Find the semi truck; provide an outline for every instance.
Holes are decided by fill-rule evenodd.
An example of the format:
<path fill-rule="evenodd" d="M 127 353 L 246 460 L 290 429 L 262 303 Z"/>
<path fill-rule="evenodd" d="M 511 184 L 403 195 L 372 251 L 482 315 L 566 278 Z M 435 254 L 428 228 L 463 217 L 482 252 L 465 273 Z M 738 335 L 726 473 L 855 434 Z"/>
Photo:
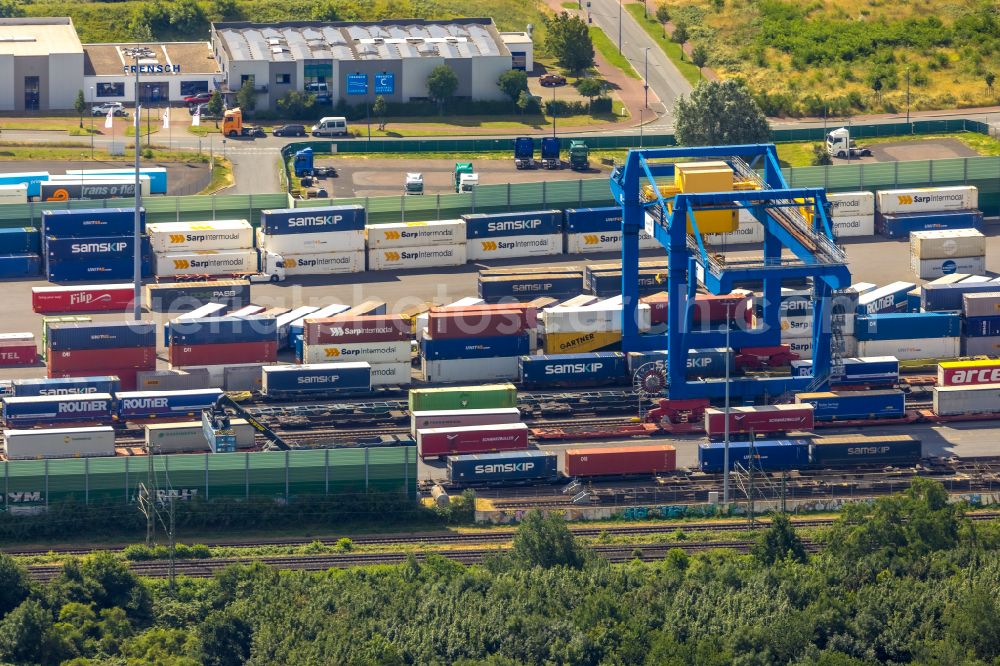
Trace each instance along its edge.
<path fill-rule="evenodd" d="M 589 149 L 585 142 L 578 140 L 572 140 L 569 149 L 569 159 L 571 168 L 575 171 L 584 171 L 589 169 Z"/>
<path fill-rule="evenodd" d="M 854 144 L 851 139 L 849 129 L 841 127 L 828 133 L 826 139 L 826 146 L 827 152 L 830 156 L 845 159 L 867 156 L 871 156 L 871 150 L 864 146 Z"/>
<path fill-rule="evenodd" d="M 534 156 L 534 143 L 532 137 L 517 137 L 514 143 L 515 167 L 518 169 L 531 169 L 536 167 Z"/>
<path fill-rule="evenodd" d="M 541 163 L 543 168 L 548 169 L 558 169 L 562 167 L 559 138 L 554 137 L 543 137 L 541 141 Z"/>
<path fill-rule="evenodd" d="M 409 195 L 424 195 L 424 182 L 422 173 L 407 173 L 405 179 L 404 190 L 404 194 Z"/>
<path fill-rule="evenodd" d="M 456 193 L 467 193 L 472 191 L 478 184 L 478 174 L 474 173 L 472 162 L 456 163 L 454 173 L 454 183 Z"/>
<path fill-rule="evenodd" d="M 261 127 L 252 125 L 244 124 L 242 110 L 238 107 L 224 112 L 222 131 L 223 135 L 230 138 L 245 137 L 254 138 L 267 136 Z"/>

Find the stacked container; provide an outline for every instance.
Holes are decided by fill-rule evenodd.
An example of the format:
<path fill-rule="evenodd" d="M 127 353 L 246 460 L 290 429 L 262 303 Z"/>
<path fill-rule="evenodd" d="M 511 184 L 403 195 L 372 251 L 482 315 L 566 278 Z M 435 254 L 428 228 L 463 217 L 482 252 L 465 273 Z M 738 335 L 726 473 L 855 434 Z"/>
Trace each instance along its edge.
<path fill-rule="evenodd" d="M 38 359 L 35 337 L 32 332 L 20 333 L 0 334 L 0 366 L 7 367 L 13 366 L 34 365 Z"/>
<path fill-rule="evenodd" d="M 965 317 L 965 325 L 963 343 L 963 354 L 969 356 L 1000 356 L 1000 290 L 993 292 L 970 293 L 963 295 L 963 313 Z"/>
<path fill-rule="evenodd" d="M 622 235 L 622 210 L 620 206 L 595 208 L 571 209 L 565 210 L 564 223 L 565 246 L 567 254 L 579 254 L 621 251 Z M 639 230 L 639 249 L 654 249 L 660 246 L 658 242 L 642 229 Z"/>
<path fill-rule="evenodd" d="M 617 345 L 621 339 L 622 306 L 620 297 L 581 307 L 562 307 L 546 308 L 542 314 L 542 322 L 544 330 L 544 349 L 546 354 L 561 354 L 600 351 Z M 651 307 L 647 304 L 639 304 L 637 311 L 639 331 L 648 331 L 651 326 Z"/>
<path fill-rule="evenodd" d="M 10 278 L 36 277 L 41 271 L 41 244 L 39 231 L 31 227 L 17 227 L 19 228 L 0 229 L 0 279 Z"/>
<path fill-rule="evenodd" d="M 288 326 L 288 346 L 293 350 L 296 363 L 304 363 L 304 332 L 306 319 L 325 319 L 343 314 L 349 310 L 349 306 L 342 304 L 331 304 L 290 322 Z M 283 335 L 279 329 L 278 333 L 279 347 Z M 374 313 L 364 312 L 365 315 Z"/>
<path fill-rule="evenodd" d="M 985 236 L 975 229 L 957 229 L 953 230 L 916 231 L 910 233 L 910 261 L 911 269 L 920 279 L 933 279 L 952 274 L 982 274 L 985 270 Z"/>
<path fill-rule="evenodd" d="M 255 364 L 274 363 L 277 359 L 277 337 L 276 322 L 273 317 L 207 317 L 196 319 L 175 320 L 170 327 L 170 335 L 168 349 L 171 368 L 195 366 L 227 366 L 237 364 Z"/>
<path fill-rule="evenodd" d="M 875 196 L 872 192 L 862 191 L 831 194 L 827 194 L 831 229 L 835 238 L 860 237 L 872 237 L 875 232 Z"/>
<path fill-rule="evenodd" d="M 874 356 L 893 356 L 900 360 L 909 360 L 927 358 L 944 358 L 957 357 L 960 353 L 961 320 L 957 314 L 931 312 L 927 313 L 889 313 L 857 318 L 858 353 L 863 357 Z"/>
<path fill-rule="evenodd" d="M 327 318 L 305 318 L 303 362 L 311 365 L 327 363 L 368 363 L 371 367 L 370 374 L 372 386 L 389 385 L 401 386 L 410 384 L 412 326 L 409 320 L 401 315 L 380 315 L 364 316 L 343 315 Z"/>
<path fill-rule="evenodd" d="M 426 381 L 435 382 L 479 381 L 518 378 L 518 357 L 532 353 L 532 329 L 536 328 L 537 316 L 534 307 L 508 307 L 498 305 L 437 309 L 429 312 L 427 330 L 423 332 L 420 347 L 422 366 Z"/>
<path fill-rule="evenodd" d="M 978 189 L 974 186 L 951 186 L 932 188 L 920 188 L 878 191 L 876 197 L 878 212 L 876 218 L 877 232 L 891 238 L 907 238 L 912 231 L 973 228 L 982 227 L 983 214 L 978 209 Z"/>
<path fill-rule="evenodd" d="M 495 271 L 480 271 L 478 278 L 478 295 L 487 302 L 492 303 L 528 298 L 551 297 L 560 299 L 571 298 L 584 292 L 584 271 L 577 266 L 570 269 L 554 270 L 547 272 L 535 272 L 528 270 L 521 272 Z"/>
<path fill-rule="evenodd" d="M 282 257 L 287 276 L 335 274 L 361 272 L 365 267 L 365 240 L 364 236 L 366 213 L 363 207 L 354 205 L 298 209 L 263 210 L 261 216 L 261 228 L 258 233 L 258 243 L 262 252 L 272 253 Z"/>
<path fill-rule="evenodd" d="M 174 313 L 193 310 L 209 302 L 224 303 L 235 308 L 242 307 L 250 303 L 250 283 L 246 279 L 187 282 L 160 284 L 146 284 L 144 302 L 149 311 Z"/>
<path fill-rule="evenodd" d="M 366 227 L 369 270 L 396 270 L 416 268 L 428 268 L 463 265 L 467 260 L 466 226 L 463 220 L 442 220 L 429 222 L 376 225 Z"/>
<path fill-rule="evenodd" d="M 103 281 L 130 279 L 134 277 L 134 258 L 136 251 L 134 235 L 134 209 L 98 209 L 43 211 L 42 221 L 43 255 L 45 260 L 47 279 L 51 282 Z M 147 237 L 141 236 L 139 250 L 142 255 L 142 275 L 150 275 L 151 255 Z M 140 215 L 141 225 L 145 225 L 145 210 Z"/>
<path fill-rule="evenodd" d="M 119 377 L 123 390 L 135 390 L 138 372 L 156 370 L 156 329 L 154 321 L 137 321 L 105 322 L 59 322 L 49 324 L 47 329 L 46 356 L 49 377 L 80 377 L 100 375 L 111 375 Z"/>
<path fill-rule="evenodd" d="M 562 254 L 562 212 L 558 210 L 545 210 L 511 213 L 485 214 L 470 214 L 461 216 L 466 224 L 466 235 L 468 244 L 467 257 L 470 261 Z"/>
<path fill-rule="evenodd" d="M 181 222 L 150 224 L 148 228 L 155 259 L 155 272 L 158 277 L 234 273 L 255 273 L 258 269 L 257 253 L 253 248 L 253 229 L 246 220 L 219 220 L 215 221 Z"/>
<path fill-rule="evenodd" d="M 620 262 L 596 264 L 586 264 L 584 276 L 584 289 L 589 292 L 599 297 L 606 298 L 621 294 L 622 278 L 622 270 Z M 638 292 L 640 296 L 646 296 L 662 291 L 666 281 L 668 264 L 665 259 L 639 261 L 638 267 L 638 276 L 637 280 Z"/>

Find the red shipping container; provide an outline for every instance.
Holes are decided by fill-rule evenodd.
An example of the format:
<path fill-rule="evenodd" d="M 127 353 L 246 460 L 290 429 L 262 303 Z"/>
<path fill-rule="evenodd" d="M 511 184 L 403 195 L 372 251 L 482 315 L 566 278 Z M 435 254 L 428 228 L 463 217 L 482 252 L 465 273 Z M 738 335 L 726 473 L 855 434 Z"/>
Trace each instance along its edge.
<path fill-rule="evenodd" d="M 33 365 L 38 362 L 37 349 L 33 343 L 32 344 L 13 346 L 6 346 L 0 347 L 0 366 L 6 366 Z"/>
<path fill-rule="evenodd" d="M 646 474 L 676 471 L 676 449 L 669 445 L 656 445 L 654 446 L 632 446 L 600 448 L 596 447 L 581 449 L 566 449 L 565 454 L 565 474 L 570 477 Z"/>
<path fill-rule="evenodd" d="M 482 453 L 528 449 L 528 428 L 524 423 L 447 428 L 417 429 L 418 454 L 422 457 L 437 457 L 455 454 Z"/>
<path fill-rule="evenodd" d="M 730 434 L 767 434 L 794 431 L 811 431 L 814 426 L 814 410 L 812 405 L 802 404 L 750 407 L 733 407 L 730 411 L 729 428 Z M 725 412 L 721 409 L 710 408 L 705 411 L 705 430 L 710 437 L 720 437 L 724 435 L 725 425 Z"/>
<path fill-rule="evenodd" d="M 713 324 L 725 322 L 728 306 L 732 321 L 744 321 L 748 324 L 752 324 L 753 316 L 752 297 L 744 294 L 717 295 L 699 294 L 695 298 L 693 320 L 694 324 Z M 651 323 L 655 325 L 667 323 L 668 313 L 668 294 L 664 292 L 659 292 L 640 299 L 640 303 L 649 305 L 651 309 Z"/>
<path fill-rule="evenodd" d="M 499 310 L 490 312 L 431 312 L 428 316 L 428 337 L 432 339 L 449 339 L 473 337 L 491 337 L 521 334 L 528 329 L 525 311 L 509 310 Z"/>
<path fill-rule="evenodd" d="M 651 324 L 656 325 L 667 323 L 668 307 L 667 309 L 668 295 L 666 292 L 659 292 L 655 294 L 640 298 L 639 302 L 650 306 Z"/>
<path fill-rule="evenodd" d="M 953 386 L 991 384 L 1000 384 L 1000 359 L 995 360 L 980 360 L 942 363 L 938 365 L 938 373 L 937 386 Z"/>
<path fill-rule="evenodd" d="M 92 374 L 105 375 L 108 368 L 127 368 L 154 369 L 157 360 L 155 347 L 140 347 L 136 348 L 120 348 L 110 349 L 53 351 L 49 349 L 46 356 L 48 367 L 54 372 L 70 372 L 82 370 L 89 370 Z"/>
<path fill-rule="evenodd" d="M 442 306 L 432 307 L 429 312 L 434 313 L 445 312 L 449 313 L 460 312 L 468 313 L 483 312 L 481 313 L 511 310 L 516 310 L 520 312 L 524 312 L 524 320 L 526 323 L 526 328 L 532 329 L 537 327 L 537 306 L 529 303 L 499 303 L 497 304 L 484 304 L 452 307 L 450 306 Z"/>
<path fill-rule="evenodd" d="M 43 314 L 95 312 L 100 311 L 126 311 L 132 308 L 134 288 L 131 284 L 50 287 L 37 287 L 32 289 L 32 307 L 34 312 Z"/>
<path fill-rule="evenodd" d="M 138 383 L 137 378 L 138 373 L 144 371 L 155 370 L 155 366 L 147 368 L 122 368 L 118 369 L 110 368 L 101 368 L 102 375 L 109 375 L 118 377 L 120 381 L 120 386 L 122 391 L 132 391 L 137 390 Z M 88 377 L 95 375 L 95 370 L 83 370 L 64 372 L 54 372 L 50 369 L 46 375 L 50 378 Z"/>
<path fill-rule="evenodd" d="M 306 319 L 304 323 L 304 340 L 306 344 L 337 344 L 410 340 L 412 336 L 412 325 L 410 319 L 400 315 L 376 315 L 378 316 L 338 317 L 318 319 Z"/>
<path fill-rule="evenodd" d="M 169 350 L 169 361 L 172 366 L 213 365 L 219 365 L 249 363 L 274 363 L 277 359 L 277 341 L 272 341 L 259 342 L 235 343 L 203 345 L 170 345 Z"/>

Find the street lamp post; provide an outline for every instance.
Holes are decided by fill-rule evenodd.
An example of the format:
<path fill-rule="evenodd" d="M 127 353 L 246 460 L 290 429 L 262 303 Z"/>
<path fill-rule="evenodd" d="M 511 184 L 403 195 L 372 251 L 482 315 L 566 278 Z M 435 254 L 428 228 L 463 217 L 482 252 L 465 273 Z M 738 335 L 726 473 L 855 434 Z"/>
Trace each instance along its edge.
<path fill-rule="evenodd" d="M 648 79 L 648 54 L 651 47 L 646 46 L 644 52 L 644 82 L 645 108 L 649 108 L 648 101 L 648 92 L 649 88 Z"/>
<path fill-rule="evenodd" d="M 640 150 L 643 146 L 643 117 L 644 109 L 640 108 L 639 112 L 640 114 L 640 123 L 639 127 L 640 137 Z"/>
<path fill-rule="evenodd" d="M 553 85 L 552 92 L 552 107 L 553 129 L 553 137 L 557 136 L 556 135 L 556 113 L 557 111 L 555 102 L 556 100 L 556 89 Z"/>
<path fill-rule="evenodd" d="M 618 26 L 618 43 L 619 53 L 622 54 L 622 0 L 619 0 Z"/>
<path fill-rule="evenodd" d="M 134 254 L 133 258 L 134 284 L 133 313 L 136 321 L 141 319 L 142 306 L 141 301 L 141 284 L 142 278 L 141 267 L 141 196 L 140 173 L 140 150 L 141 146 L 140 125 L 140 72 L 139 63 L 141 59 L 154 57 L 153 53 L 148 47 L 135 47 L 122 49 L 123 54 L 135 63 L 135 86 L 134 91 L 135 101 L 134 133 L 135 144 L 134 167 L 135 171 L 134 192 L 134 223 L 133 228 Z"/>
<path fill-rule="evenodd" d="M 94 113 L 92 107 L 90 112 L 91 122 L 90 134 L 91 152 L 91 160 L 95 159 L 94 158 Z M 90 102 L 91 106 L 93 106 L 95 98 L 95 90 L 94 86 L 90 86 L 90 94 L 91 98 Z"/>

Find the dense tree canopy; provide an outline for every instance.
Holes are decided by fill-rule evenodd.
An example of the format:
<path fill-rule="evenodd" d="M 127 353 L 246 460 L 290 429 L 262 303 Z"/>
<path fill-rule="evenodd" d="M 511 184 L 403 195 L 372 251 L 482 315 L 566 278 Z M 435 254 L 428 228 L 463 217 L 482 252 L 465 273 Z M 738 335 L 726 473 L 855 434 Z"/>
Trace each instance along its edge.
<path fill-rule="evenodd" d="M 678 97 L 674 109 L 676 135 L 680 144 L 691 146 L 753 144 L 768 141 L 770 131 L 767 119 L 742 82 L 735 80 L 720 81 L 701 81 L 690 95 Z"/>

